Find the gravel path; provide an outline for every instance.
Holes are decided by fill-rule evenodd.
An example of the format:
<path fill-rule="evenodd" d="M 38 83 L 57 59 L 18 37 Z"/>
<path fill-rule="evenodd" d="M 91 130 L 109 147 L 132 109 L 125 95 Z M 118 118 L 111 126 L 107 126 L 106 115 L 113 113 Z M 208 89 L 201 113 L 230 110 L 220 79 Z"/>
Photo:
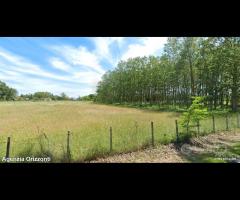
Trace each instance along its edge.
<path fill-rule="evenodd" d="M 199 137 L 191 139 L 190 143 L 186 144 L 183 144 L 180 148 L 176 148 L 173 144 L 165 145 L 159 145 L 154 148 L 150 148 L 129 153 L 120 154 L 112 156 L 105 158 L 101 158 L 89 162 L 94 163 L 183 163 L 190 162 L 186 159 L 186 155 L 192 155 L 201 153 L 209 151 L 216 150 L 221 146 L 227 146 L 232 144 L 235 142 L 240 142 L 240 133 L 219 133 L 217 134 L 213 134 L 206 136 Z"/>

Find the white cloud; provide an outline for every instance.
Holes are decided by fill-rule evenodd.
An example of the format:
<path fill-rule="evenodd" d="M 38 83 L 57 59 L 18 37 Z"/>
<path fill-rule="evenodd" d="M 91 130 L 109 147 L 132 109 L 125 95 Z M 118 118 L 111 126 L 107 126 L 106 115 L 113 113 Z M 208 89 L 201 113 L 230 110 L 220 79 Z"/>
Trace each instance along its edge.
<path fill-rule="evenodd" d="M 96 85 L 101 79 L 101 75 L 98 73 L 91 71 L 85 71 L 81 72 L 78 72 L 74 73 L 74 76 L 72 76 L 76 79 L 78 79 L 84 82 L 84 83 L 88 83 L 92 85 Z"/>
<path fill-rule="evenodd" d="M 52 80 L 46 80 L 35 78 L 28 78 L 23 81 L 23 79 L 20 79 L 16 81 L 13 83 L 9 83 L 10 86 L 16 88 L 19 92 L 24 94 L 28 93 L 32 93 L 40 91 L 45 91 L 50 92 L 54 94 L 60 95 L 63 92 L 72 97 L 76 97 L 86 95 L 94 92 L 94 87 L 85 86 L 85 87 L 76 86 L 76 84 L 69 84 L 59 83 Z M 28 86 L 31 85 L 31 87 Z"/>
<path fill-rule="evenodd" d="M 54 68 L 64 71 L 69 72 L 71 70 L 71 66 L 67 64 L 60 59 L 56 57 L 53 57 L 49 59 L 49 61 Z"/>
<path fill-rule="evenodd" d="M 60 82 L 50 79 L 45 79 L 34 77 L 28 77 L 23 74 L 8 75 L 8 71 L 1 70 L 0 76 L 0 80 L 4 81 L 5 82 L 11 87 L 16 88 L 19 92 L 20 94 L 33 93 L 39 91 L 47 91 L 58 95 L 64 92 L 68 95 L 72 97 L 76 97 L 86 95 L 92 93 L 94 93 L 95 89 L 95 84 L 93 83 L 89 83 L 90 78 L 84 78 L 87 80 L 81 80 L 80 78 L 79 82 L 66 82 L 60 81 Z"/>
<path fill-rule="evenodd" d="M 116 61 L 113 56 L 113 53 L 110 48 L 113 43 L 115 43 L 118 45 L 114 46 L 118 48 L 122 47 L 124 41 L 124 37 L 95 37 L 97 38 L 92 38 L 92 40 L 95 44 L 95 48 L 96 47 L 94 52 L 99 58 L 100 59 L 105 59 L 112 64 L 116 62 Z"/>
<path fill-rule="evenodd" d="M 96 86 L 108 67 L 102 65 L 102 62 L 111 64 L 112 68 L 116 66 L 120 59 L 126 59 L 132 57 L 154 55 L 159 53 L 167 39 L 168 38 L 138 38 L 134 44 L 129 42 L 125 37 L 98 37 L 89 39 L 94 43 L 94 48 L 90 50 L 85 46 L 76 47 L 64 44 L 55 46 L 47 46 L 48 50 L 52 50 L 55 55 L 56 56 L 47 58 L 46 59 L 50 66 L 56 69 L 66 72 L 68 72 L 61 75 L 56 72 L 54 73 L 47 70 L 48 65 L 46 67 L 33 63 L 32 61 L 18 55 L 12 53 L 0 47 L 0 79 L 8 83 L 11 87 L 15 87 L 21 93 L 41 91 L 48 91 L 57 94 L 64 92 L 69 95 L 74 97 L 86 95 L 95 92 Z"/>
<path fill-rule="evenodd" d="M 46 91 L 51 92 L 55 94 L 60 94 L 62 91 L 69 95 L 75 97 L 86 95 L 94 92 L 96 87 L 97 82 L 100 81 L 102 73 L 97 72 L 93 71 L 80 71 L 80 68 L 73 69 L 73 66 L 67 64 L 57 57 L 52 57 L 48 60 L 54 68 L 60 69 L 64 71 L 69 72 L 63 75 L 54 74 L 44 70 L 39 66 L 24 58 L 19 56 L 0 48 L 0 80 L 7 82 L 10 86 L 15 88 L 21 93 L 30 93 L 38 91 Z"/>
<path fill-rule="evenodd" d="M 70 46 L 62 45 L 64 46 L 58 46 L 50 47 L 50 49 L 52 49 L 58 53 L 66 59 L 70 64 L 78 66 L 84 66 L 94 70 L 101 74 L 105 73 L 105 71 L 99 63 L 100 63 L 100 61 L 97 55 L 88 51 L 86 47 L 81 46 L 78 48 Z"/>
<path fill-rule="evenodd" d="M 33 64 L 29 61 L 17 55 L 13 54 L 12 53 L 7 51 L 2 48 L 0 48 L 0 57 L 3 62 L 13 65 L 21 66 L 21 69 L 24 70 L 28 71 L 28 70 L 32 71 L 36 71 L 40 69 L 39 68 L 37 65 Z"/>
<path fill-rule="evenodd" d="M 111 54 L 109 48 L 109 47 L 112 42 L 113 41 L 109 38 L 98 37 L 96 38 L 92 38 L 92 39 L 95 44 L 95 48 L 96 46 L 95 52 L 96 54 L 104 57 L 105 58 L 110 58 L 108 57 L 112 55 Z"/>
<path fill-rule="evenodd" d="M 42 69 L 41 68 L 40 66 L 35 64 L 28 60 L 20 56 L 16 55 L 1 48 L 0 49 L 0 61 L 2 69 L 2 70 L 7 69 L 8 71 L 8 73 L 19 73 L 28 74 L 32 75 L 41 76 L 45 78 L 50 78 L 58 80 L 63 80 L 68 81 L 68 79 L 64 77 L 53 74 L 46 71 Z"/>
<path fill-rule="evenodd" d="M 165 37 L 149 37 L 145 38 L 140 38 L 138 39 L 139 43 L 137 44 L 130 44 L 128 47 L 127 51 L 123 54 L 121 58 L 122 60 L 126 60 L 129 58 L 130 58 L 141 56 L 145 56 L 154 55 L 159 52 L 158 51 L 162 49 L 164 45 L 167 41 L 167 38 Z"/>

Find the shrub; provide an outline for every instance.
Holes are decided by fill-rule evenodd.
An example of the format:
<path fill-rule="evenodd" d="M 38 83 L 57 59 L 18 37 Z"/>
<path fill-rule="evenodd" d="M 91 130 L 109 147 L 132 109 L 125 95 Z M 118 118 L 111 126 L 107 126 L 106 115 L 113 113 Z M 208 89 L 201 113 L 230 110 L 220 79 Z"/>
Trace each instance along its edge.
<path fill-rule="evenodd" d="M 193 100 L 191 105 L 188 109 L 187 112 L 184 112 L 180 119 L 180 124 L 183 128 L 187 129 L 187 133 L 188 132 L 190 127 L 196 126 L 197 123 L 201 120 L 205 118 L 209 115 L 207 108 L 204 107 L 204 102 L 203 104 L 204 97 L 200 97 L 196 96 L 198 97 L 193 97 Z"/>

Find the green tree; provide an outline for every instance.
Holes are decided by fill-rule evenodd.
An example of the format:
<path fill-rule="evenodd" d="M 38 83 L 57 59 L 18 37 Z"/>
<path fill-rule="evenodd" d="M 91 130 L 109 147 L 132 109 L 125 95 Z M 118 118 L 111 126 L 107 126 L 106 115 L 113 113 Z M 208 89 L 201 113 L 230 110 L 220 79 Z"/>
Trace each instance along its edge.
<path fill-rule="evenodd" d="M 97 86 L 97 95 L 96 100 L 104 103 L 137 104 L 140 106 L 145 105 L 152 105 L 157 104 L 160 106 L 183 106 L 188 108 L 192 102 L 191 96 L 199 96 L 204 97 L 204 102 L 209 109 L 214 109 L 227 107 L 231 104 L 232 111 L 237 111 L 239 101 L 240 75 L 240 39 L 231 37 L 176 37 L 169 38 L 164 48 L 164 54 L 160 57 L 153 56 L 130 58 L 125 61 L 120 61 L 114 70 L 106 72 Z"/>
<path fill-rule="evenodd" d="M 48 92 L 37 92 L 33 94 L 32 98 L 35 100 L 52 100 L 53 98 L 53 94 Z"/>
<path fill-rule="evenodd" d="M 78 96 L 77 100 L 82 101 L 95 101 L 96 99 L 96 95 L 94 94 L 90 94 L 85 96 L 79 97 Z"/>
<path fill-rule="evenodd" d="M 69 100 L 70 99 L 64 92 L 60 94 L 60 100 Z"/>
<path fill-rule="evenodd" d="M 15 100 L 17 96 L 17 90 L 9 87 L 10 86 L 5 85 L 7 84 L 1 81 L 0 82 L 0 100 Z"/>
<path fill-rule="evenodd" d="M 181 126 L 187 129 L 188 132 L 189 128 L 196 126 L 197 123 L 201 120 L 207 117 L 209 113 L 208 112 L 207 108 L 204 105 L 204 99 L 205 98 L 196 96 L 192 98 L 194 99 L 193 100 L 191 105 L 188 109 L 187 112 L 184 112 L 181 117 L 180 122 Z"/>

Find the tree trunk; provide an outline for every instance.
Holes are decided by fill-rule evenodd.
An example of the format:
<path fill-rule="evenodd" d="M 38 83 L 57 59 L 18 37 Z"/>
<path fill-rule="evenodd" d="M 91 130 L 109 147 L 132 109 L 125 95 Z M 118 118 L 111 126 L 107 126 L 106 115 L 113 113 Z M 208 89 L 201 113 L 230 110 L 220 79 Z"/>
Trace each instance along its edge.
<path fill-rule="evenodd" d="M 238 106 L 238 98 L 237 91 L 237 87 L 233 87 L 232 89 L 232 93 L 231 104 L 232 110 L 233 112 L 237 112 Z"/>
<path fill-rule="evenodd" d="M 195 88 L 194 79 L 193 70 L 192 61 L 189 55 L 189 61 L 190 71 L 191 85 L 191 95 L 194 96 L 195 96 Z"/>

